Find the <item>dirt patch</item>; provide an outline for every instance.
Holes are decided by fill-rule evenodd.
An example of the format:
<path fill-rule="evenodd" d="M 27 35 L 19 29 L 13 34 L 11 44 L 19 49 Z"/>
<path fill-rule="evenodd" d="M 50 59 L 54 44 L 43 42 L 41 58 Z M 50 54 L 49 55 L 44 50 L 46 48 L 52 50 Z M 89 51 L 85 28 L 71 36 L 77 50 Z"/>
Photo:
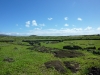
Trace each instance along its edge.
<path fill-rule="evenodd" d="M 73 62 L 64 61 L 64 65 L 65 63 L 66 68 L 70 69 L 73 73 L 76 73 L 79 69 L 80 71 L 80 67 L 79 63 Z"/>
<path fill-rule="evenodd" d="M 3 61 L 10 62 L 14 62 L 14 59 L 9 57 L 5 58 L 4 57 Z"/>
<path fill-rule="evenodd" d="M 86 75 L 100 75 L 100 68 L 92 67 L 88 69 L 89 71 L 90 72 Z"/>
<path fill-rule="evenodd" d="M 84 54 L 80 52 L 71 50 L 58 50 L 60 51 L 55 51 L 54 54 L 54 56 L 61 58 L 67 57 L 71 58 L 75 57 L 84 56 Z"/>
<path fill-rule="evenodd" d="M 51 61 L 44 63 L 47 69 L 48 68 L 55 68 L 57 71 L 61 73 L 65 73 L 66 71 L 62 63 L 63 62 L 61 62 L 58 60 L 53 60 L 55 61 Z"/>

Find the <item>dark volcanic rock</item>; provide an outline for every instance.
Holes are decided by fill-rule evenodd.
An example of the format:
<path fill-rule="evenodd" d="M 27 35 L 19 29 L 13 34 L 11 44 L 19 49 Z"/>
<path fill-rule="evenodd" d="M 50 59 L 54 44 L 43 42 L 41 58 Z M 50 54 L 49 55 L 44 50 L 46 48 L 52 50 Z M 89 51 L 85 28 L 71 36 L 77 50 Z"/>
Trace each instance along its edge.
<path fill-rule="evenodd" d="M 100 68 L 92 67 L 88 69 L 89 71 L 90 72 L 86 75 L 100 75 Z"/>
<path fill-rule="evenodd" d="M 44 63 L 47 69 L 48 68 L 54 68 L 61 73 L 65 73 L 66 71 L 62 63 L 58 60 L 53 60 L 55 61 L 51 61 Z"/>
<path fill-rule="evenodd" d="M 69 46 L 63 46 L 63 49 L 75 50 L 83 49 L 79 46 L 77 46 L 75 45 L 71 46 L 67 45 Z"/>
<path fill-rule="evenodd" d="M 80 66 L 79 63 L 73 62 L 64 61 L 64 63 L 66 67 L 67 68 L 71 70 L 71 71 L 75 73 L 76 72 L 79 70 L 80 70 Z"/>
<path fill-rule="evenodd" d="M 51 53 L 55 51 L 56 49 L 56 51 L 60 49 L 55 48 L 51 48 L 43 46 L 34 46 L 27 48 L 27 49 L 36 51 L 44 53 Z"/>
<path fill-rule="evenodd" d="M 62 50 L 58 51 L 55 51 L 54 54 L 56 57 L 64 58 L 65 57 L 73 58 L 74 57 L 84 56 L 84 54 L 83 53 L 71 50 Z"/>

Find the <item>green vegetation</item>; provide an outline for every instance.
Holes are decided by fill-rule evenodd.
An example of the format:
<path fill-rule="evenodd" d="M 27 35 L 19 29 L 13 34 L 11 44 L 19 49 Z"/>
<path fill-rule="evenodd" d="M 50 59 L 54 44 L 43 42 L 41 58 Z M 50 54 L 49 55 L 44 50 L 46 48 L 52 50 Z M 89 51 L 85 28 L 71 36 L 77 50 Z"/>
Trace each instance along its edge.
<path fill-rule="evenodd" d="M 93 54 L 93 51 L 99 52 L 98 48 L 100 48 L 100 44 L 99 46 L 100 40 L 98 39 L 100 39 L 99 35 L 93 35 L 89 36 L 85 35 L 87 36 L 51 36 L 53 37 L 47 36 L 2 36 L 1 35 L 0 40 L 13 40 L 13 42 L 3 41 L 0 42 L 0 75 L 83 75 L 87 74 L 89 72 L 88 68 L 95 67 L 100 68 L 100 55 L 98 54 Z M 54 53 L 56 52 L 54 51 L 70 51 L 68 50 L 67 49 L 63 49 L 63 46 L 75 46 L 73 45 L 79 46 L 83 49 L 70 49 L 70 50 L 71 51 L 75 51 L 80 52 L 85 55 L 81 56 L 75 57 L 65 57 L 59 58 L 61 57 L 56 57 Z M 63 73 L 61 73 L 54 68 L 56 67 L 51 68 L 47 68 L 44 63 L 51 61 L 55 60 L 54 61 L 56 60 L 62 63 L 63 67 L 65 68 L 65 72 Z M 65 66 L 64 62 L 68 62 L 67 63 L 71 62 L 72 65 L 74 62 L 79 64 L 78 71 L 76 72 L 71 71 L 70 66 L 68 67 Z M 56 40 L 54 39 L 59 40 L 64 40 L 62 41 L 38 41 L 40 44 L 35 43 L 31 45 L 29 42 L 22 42 L 22 40 Z M 94 47 L 95 45 L 96 49 L 85 49 L 89 47 Z M 45 51 L 48 50 L 50 51 Z M 38 50 L 39 49 L 41 50 Z"/>

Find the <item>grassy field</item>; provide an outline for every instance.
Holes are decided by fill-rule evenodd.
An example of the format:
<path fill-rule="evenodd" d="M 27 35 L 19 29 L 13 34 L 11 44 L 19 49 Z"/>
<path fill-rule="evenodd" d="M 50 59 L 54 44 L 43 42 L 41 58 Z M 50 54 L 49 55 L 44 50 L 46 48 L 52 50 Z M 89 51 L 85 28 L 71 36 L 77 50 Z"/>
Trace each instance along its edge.
<path fill-rule="evenodd" d="M 26 49 L 33 46 L 28 45 L 30 44 L 29 43 L 18 41 L 16 41 L 11 43 L 9 42 L 0 42 L 0 75 L 86 75 L 87 72 L 88 74 L 88 68 L 89 68 L 93 66 L 98 67 L 100 68 L 100 55 L 94 54 L 91 52 L 86 51 L 88 50 L 77 50 L 75 51 L 81 52 L 85 55 L 83 56 L 71 58 L 66 57 L 64 58 L 55 57 L 53 54 L 53 53 L 38 52 L 38 51 Z M 43 46 L 51 48 L 63 49 L 63 46 L 68 45 L 77 45 L 83 48 L 88 47 L 94 46 L 96 47 L 96 51 L 99 51 L 97 50 L 100 46 L 100 40 L 73 40 L 69 41 L 65 41 L 56 43 L 49 42 L 48 44 L 45 42 L 39 42 L 41 43 L 41 47 Z M 54 60 L 58 60 L 62 62 L 66 61 L 75 62 L 79 63 L 80 65 L 80 70 L 79 70 L 75 73 L 71 72 L 71 70 L 67 68 L 66 69 L 66 73 L 61 73 L 53 68 L 49 68 L 47 69 L 44 63 L 49 61 L 53 61 Z M 7 58 L 9 59 L 11 60 L 7 60 Z M 10 59 L 11 58 L 13 59 Z"/>

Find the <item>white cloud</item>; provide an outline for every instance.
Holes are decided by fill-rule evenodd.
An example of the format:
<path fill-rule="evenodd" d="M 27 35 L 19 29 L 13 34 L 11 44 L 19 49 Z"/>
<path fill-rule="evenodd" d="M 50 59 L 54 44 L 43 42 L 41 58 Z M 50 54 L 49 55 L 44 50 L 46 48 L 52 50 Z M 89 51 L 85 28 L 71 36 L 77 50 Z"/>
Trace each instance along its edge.
<path fill-rule="evenodd" d="M 82 35 L 84 31 L 83 30 L 82 28 L 71 28 L 73 29 L 67 28 L 62 28 L 60 29 L 53 29 L 39 30 L 32 30 L 31 29 L 30 34 L 39 35 L 50 36 L 60 36 L 73 35 Z M 35 33 L 36 34 L 34 34 L 34 33 Z"/>
<path fill-rule="evenodd" d="M 4 34 L 13 35 L 22 35 L 20 36 L 27 35 L 33 35 L 46 36 L 62 36 L 75 35 L 86 35 L 95 34 L 99 34 L 99 31 L 97 30 L 100 30 L 100 27 L 96 28 L 96 29 L 92 27 L 89 26 L 85 28 L 68 28 L 54 29 L 55 28 L 49 29 L 42 29 L 42 27 L 38 27 L 33 29 L 34 30 L 29 30 L 28 32 L 22 33 L 16 32 L 12 32 L 4 33 L 3 31 Z"/>
<path fill-rule="evenodd" d="M 82 18 L 77 18 L 77 20 L 82 21 Z"/>
<path fill-rule="evenodd" d="M 97 30 L 100 31 L 100 27 L 98 27 Z"/>
<path fill-rule="evenodd" d="M 46 29 L 52 31 L 58 30 L 56 29 L 52 29 L 54 28 L 50 29 Z"/>
<path fill-rule="evenodd" d="M 25 26 L 28 27 L 30 27 L 30 21 L 27 21 Z"/>
<path fill-rule="evenodd" d="M 68 17 L 65 17 L 64 20 L 68 20 Z"/>
<path fill-rule="evenodd" d="M 44 22 L 43 24 L 38 24 L 41 26 L 45 26 Z"/>
<path fill-rule="evenodd" d="M 36 20 L 33 20 L 32 22 L 32 26 L 37 26 L 37 24 Z"/>
<path fill-rule="evenodd" d="M 34 28 L 34 30 L 41 30 L 43 28 Z"/>
<path fill-rule="evenodd" d="M 70 26 L 67 24 L 63 25 L 66 26 Z"/>
<path fill-rule="evenodd" d="M 9 33 L 5 33 L 3 34 L 10 35 L 18 36 L 22 33 L 14 32 L 7 32 Z"/>
<path fill-rule="evenodd" d="M 54 18 L 48 18 L 48 20 L 52 20 Z"/>
<path fill-rule="evenodd" d="M 87 31 L 92 29 L 93 28 L 89 26 L 87 27 L 83 30 L 87 30 Z"/>
<path fill-rule="evenodd" d="M 84 29 L 80 28 L 73 28 L 72 30 L 78 31 L 82 31 Z"/>

